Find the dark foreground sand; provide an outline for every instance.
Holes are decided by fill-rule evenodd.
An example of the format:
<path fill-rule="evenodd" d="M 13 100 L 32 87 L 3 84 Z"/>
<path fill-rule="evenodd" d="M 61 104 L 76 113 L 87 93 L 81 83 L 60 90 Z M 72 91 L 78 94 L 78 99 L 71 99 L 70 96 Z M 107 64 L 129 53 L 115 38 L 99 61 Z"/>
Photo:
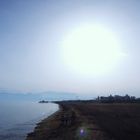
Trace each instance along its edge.
<path fill-rule="evenodd" d="M 27 139 L 25 140 L 140 140 L 140 104 L 97 104 L 89 102 L 59 102 L 60 110 L 56 112 L 56 113 L 44 120 L 38 124 L 37 125 L 34 131 L 34 132 L 28 134 Z"/>

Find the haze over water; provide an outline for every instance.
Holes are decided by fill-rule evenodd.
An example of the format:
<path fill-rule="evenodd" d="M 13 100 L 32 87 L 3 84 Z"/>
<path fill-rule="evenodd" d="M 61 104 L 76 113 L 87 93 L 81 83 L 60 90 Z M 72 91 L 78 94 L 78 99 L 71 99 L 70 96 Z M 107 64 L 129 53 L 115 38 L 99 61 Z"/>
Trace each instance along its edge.
<path fill-rule="evenodd" d="M 58 105 L 50 103 L 46 104 L 40 104 L 36 102 L 17 101 L 5 102 L 7 101 L 2 102 L 1 100 L 0 105 L 0 140 L 24 140 L 27 134 L 28 133 L 32 131 L 33 131 L 34 127 L 35 127 L 36 123 L 40 121 L 53 113 L 58 110 Z"/>

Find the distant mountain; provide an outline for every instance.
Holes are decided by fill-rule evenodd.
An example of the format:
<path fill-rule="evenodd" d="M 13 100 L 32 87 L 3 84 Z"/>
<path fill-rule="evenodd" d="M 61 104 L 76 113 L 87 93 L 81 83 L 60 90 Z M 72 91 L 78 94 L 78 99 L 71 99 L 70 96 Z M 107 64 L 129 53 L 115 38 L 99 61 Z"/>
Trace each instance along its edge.
<path fill-rule="evenodd" d="M 76 99 L 77 95 L 78 94 L 72 93 L 63 92 L 59 92 L 47 91 L 49 92 L 44 92 L 39 94 L 43 96 L 42 97 L 46 100 L 65 100 Z"/>
<path fill-rule="evenodd" d="M 45 100 L 49 101 L 60 100 L 69 100 L 76 99 L 77 95 L 78 94 L 73 93 L 61 92 L 55 92 L 51 91 L 38 93 L 13 93 L 13 92 L 11 93 L 0 91 L 0 101 L 3 100 L 11 101 L 12 100 L 17 100 L 34 101 Z"/>

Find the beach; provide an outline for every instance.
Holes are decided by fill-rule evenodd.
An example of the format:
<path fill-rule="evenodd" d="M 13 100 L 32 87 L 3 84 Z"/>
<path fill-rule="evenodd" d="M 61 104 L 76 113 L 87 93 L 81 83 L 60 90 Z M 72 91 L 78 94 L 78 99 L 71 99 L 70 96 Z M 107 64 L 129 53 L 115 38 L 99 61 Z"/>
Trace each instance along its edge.
<path fill-rule="evenodd" d="M 71 101 L 66 101 L 62 102 L 55 102 L 59 104 L 59 108 L 60 108 L 57 112 L 45 119 L 38 123 L 33 132 L 29 133 L 26 139 L 27 140 L 95 140 L 123 140 L 125 139 L 130 140 L 135 139 L 133 140 L 138 140 L 140 137 L 140 104 L 102 104 L 89 102 Z"/>

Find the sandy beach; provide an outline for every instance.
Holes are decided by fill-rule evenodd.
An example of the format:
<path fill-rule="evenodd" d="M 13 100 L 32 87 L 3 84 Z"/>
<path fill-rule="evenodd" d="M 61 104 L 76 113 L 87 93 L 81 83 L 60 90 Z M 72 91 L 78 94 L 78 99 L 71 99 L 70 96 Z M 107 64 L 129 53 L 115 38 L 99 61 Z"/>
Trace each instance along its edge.
<path fill-rule="evenodd" d="M 98 104 L 87 102 L 80 102 L 76 101 L 78 102 L 57 102 L 59 105 L 60 109 L 55 113 L 54 114 L 38 123 L 33 132 L 29 133 L 26 139 L 27 140 L 123 140 L 125 139 L 130 140 L 134 139 L 135 140 L 139 140 L 140 138 L 140 104 Z"/>

